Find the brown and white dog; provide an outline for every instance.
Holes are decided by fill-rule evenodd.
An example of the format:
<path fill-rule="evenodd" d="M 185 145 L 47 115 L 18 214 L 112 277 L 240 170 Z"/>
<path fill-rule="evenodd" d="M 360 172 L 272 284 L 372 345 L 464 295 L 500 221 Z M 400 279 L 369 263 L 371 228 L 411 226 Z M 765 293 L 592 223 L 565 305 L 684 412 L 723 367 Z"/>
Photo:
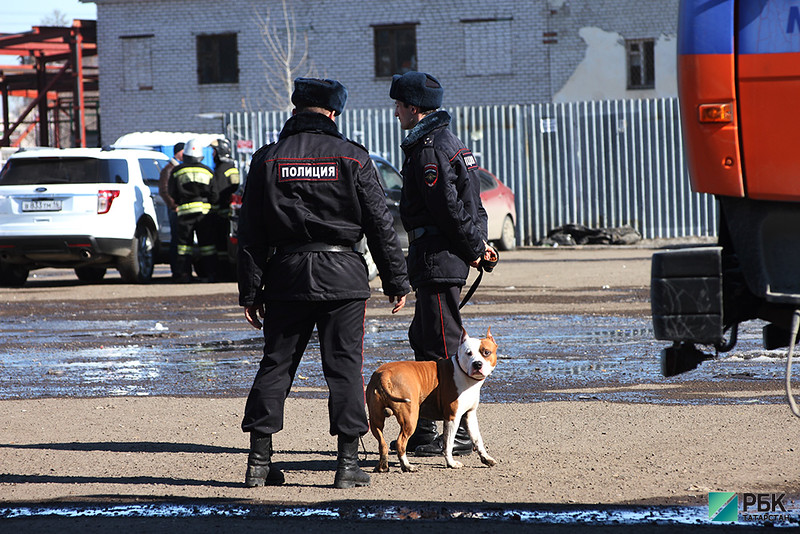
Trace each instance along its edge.
<path fill-rule="evenodd" d="M 397 441 L 397 453 L 403 472 L 417 471 L 417 467 L 410 464 L 406 452 L 407 441 L 415 430 L 419 416 L 432 420 L 443 420 L 444 455 L 448 468 L 461 468 L 463 464 L 455 460 L 452 454 L 457 426 L 465 413 L 468 433 L 483 463 L 492 467 L 498 462 L 488 455 L 479 431 L 476 412 L 479 403 L 480 387 L 497 365 L 497 346 L 489 329 L 485 338 L 481 339 L 470 338 L 464 329 L 458 350 L 455 357 L 436 361 L 404 361 L 385 363 L 374 372 L 368 384 L 366 395 L 371 431 L 378 441 L 380 457 L 376 472 L 388 472 L 388 446 L 383 434 L 385 419 L 393 414 L 399 423 L 400 431 Z"/>

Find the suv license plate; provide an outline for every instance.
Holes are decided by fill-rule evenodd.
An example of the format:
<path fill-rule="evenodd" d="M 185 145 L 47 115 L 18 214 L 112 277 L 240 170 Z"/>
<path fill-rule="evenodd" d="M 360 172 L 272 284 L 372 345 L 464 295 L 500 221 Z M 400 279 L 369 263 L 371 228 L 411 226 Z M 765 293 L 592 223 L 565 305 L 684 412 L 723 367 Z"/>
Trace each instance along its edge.
<path fill-rule="evenodd" d="M 60 211 L 62 208 L 62 200 L 34 200 L 32 201 L 22 201 L 22 211 L 25 212 Z"/>

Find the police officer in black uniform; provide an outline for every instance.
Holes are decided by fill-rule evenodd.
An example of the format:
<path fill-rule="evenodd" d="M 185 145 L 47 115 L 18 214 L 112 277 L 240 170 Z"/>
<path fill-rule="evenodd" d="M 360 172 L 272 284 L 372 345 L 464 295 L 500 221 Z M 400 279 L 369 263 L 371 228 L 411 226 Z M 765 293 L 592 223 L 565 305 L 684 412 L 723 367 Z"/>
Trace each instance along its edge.
<path fill-rule="evenodd" d="M 477 267 L 483 257 L 489 258 L 493 250 L 487 243 L 487 217 L 481 202 L 476 160 L 471 152 L 448 128 L 451 118 L 447 111 L 437 110 L 442 104 L 443 89 L 438 80 L 429 74 L 413 71 L 394 76 L 389 95 L 395 101 L 395 115 L 408 134 L 401 144 L 405 157 L 402 170 L 403 186 L 399 212 L 410 241 L 407 262 L 410 281 L 416 293 L 415 314 L 409 330 L 409 340 L 417 361 L 427 361 L 454 356 L 460 342 L 462 327 L 459 305 L 461 288 L 465 285 L 470 266 Z M 417 455 L 430 456 L 442 454 L 442 438 L 438 435 L 435 422 L 421 418 L 407 446 Z M 453 454 L 464 455 L 472 452 L 472 444 L 462 420 L 457 433 Z"/>
<path fill-rule="evenodd" d="M 216 271 L 216 279 L 224 281 L 235 280 L 234 267 L 229 260 L 228 251 L 228 238 L 230 231 L 230 200 L 233 193 L 238 189 L 240 182 L 240 173 L 231 157 L 231 146 L 229 141 L 225 138 L 214 140 L 211 144 L 214 155 L 214 187 L 217 192 L 217 203 L 213 205 L 209 216 L 215 242 L 217 258 Z"/>
<path fill-rule="evenodd" d="M 284 475 L 271 464 L 272 435 L 283 428 L 284 404 L 301 358 L 315 326 L 318 332 L 323 370 L 329 389 L 330 434 L 338 436 L 338 464 L 333 486 L 340 488 L 369 485 L 370 477 L 357 466 L 358 439 L 368 431 L 362 371 L 362 349 L 366 300 L 370 294 L 366 264 L 362 255 L 352 249 L 364 234 L 382 280 L 383 293 L 394 303 L 393 314 L 401 309 L 410 290 L 404 259 L 380 183 L 366 149 L 341 135 L 333 119 L 344 108 L 347 91 L 338 81 L 300 78 L 294 80 L 293 115 L 285 124 L 276 143 L 261 148 L 254 154 L 244 193 L 239 226 L 239 299 L 249 323 L 259 329 L 263 318 L 265 341 L 264 355 L 246 403 L 242 429 L 250 434 L 250 451 L 245 482 L 248 487 L 283 483 Z"/>

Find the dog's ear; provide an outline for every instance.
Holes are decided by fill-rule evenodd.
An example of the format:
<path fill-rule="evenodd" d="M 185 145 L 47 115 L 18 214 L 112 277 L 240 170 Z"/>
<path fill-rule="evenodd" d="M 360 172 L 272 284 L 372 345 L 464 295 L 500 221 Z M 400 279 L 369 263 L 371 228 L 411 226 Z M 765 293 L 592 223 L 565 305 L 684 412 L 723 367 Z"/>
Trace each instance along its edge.
<path fill-rule="evenodd" d="M 462 325 L 462 334 L 460 342 L 462 345 L 469 337 L 464 327 Z"/>
<path fill-rule="evenodd" d="M 494 342 L 494 339 L 491 333 L 491 328 L 490 326 L 487 330 L 486 338 Z"/>

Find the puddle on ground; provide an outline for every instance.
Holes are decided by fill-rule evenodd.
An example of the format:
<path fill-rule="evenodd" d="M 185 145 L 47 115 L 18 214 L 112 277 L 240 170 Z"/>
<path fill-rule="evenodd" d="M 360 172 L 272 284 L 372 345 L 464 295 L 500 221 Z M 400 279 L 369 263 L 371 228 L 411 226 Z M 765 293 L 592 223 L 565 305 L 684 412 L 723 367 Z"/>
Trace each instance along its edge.
<path fill-rule="evenodd" d="M 123 395 L 246 396 L 261 357 L 262 336 L 236 317 L 208 322 L 192 319 L 167 323 L 147 321 L 26 320 L 0 319 L 4 340 L 0 347 L 0 399 L 118 396 Z M 595 399 L 632 402 L 707 403 L 785 402 L 781 395 L 755 397 L 746 395 L 721 399 L 713 395 L 689 399 L 663 395 L 664 390 L 687 381 L 757 381 L 783 379 L 786 350 L 766 351 L 761 348 L 761 324 L 755 321 L 742 325 L 736 350 L 705 362 L 692 372 L 667 379 L 660 376 L 659 352 L 669 343 L 655 341 L 648 318 L 580 316 L 501 316 L 465 317 L 465 327 L 474 336 L 483 335 L 489 326 L 499 345 L 500 363 L 481 391 L 483 402 L 533 402 L 549 400 Z M 413 358 L 407 342 L 407 318 L 368 319 L 366 327 L 364 375 L 366 379 L 383 362 Z M 298 369 L 294 395 L 325 397 L 327 391 L 321 369 L 318 342 L 314 336 Z"/>
<path fill-rule="evenodd" d="M 705 507 L 656 506 L 640 507 L 579 507 L 530 510 L 496 507 L 490 510 L 471 510 L 449 509 L 445 504 L 434 510 L 409 506 L 393 506 L 365 504 L 339 508 L 311 507 L 250 507 L 245 505 L 221 506 L 166 504 L 142 504 L 77 507 L 64 506 L 0 508 L 0 518 L 7 519 L 53 516 L 61 518 L 169 518 L 173 520 L 194 517 L 239 517 L 255 519 L 280 518 L 311 520 L 357 520 L 376 529 L 384 522 L 399 521 L 415 523 L 445 521 L 470 521 L 463 524 L 469 531 L 477 526 L 488 528 L 499 528 L 508 523 L 547 527 L 590 524 L 597 527 L 685 528 L 692 526 L 715 526 L 731 528 L 797 527 L 800 520 L 795 509 L 773 515 L 772 519 L 758 519 L 753 521 L 717 522 L 711 520 Z"/>

